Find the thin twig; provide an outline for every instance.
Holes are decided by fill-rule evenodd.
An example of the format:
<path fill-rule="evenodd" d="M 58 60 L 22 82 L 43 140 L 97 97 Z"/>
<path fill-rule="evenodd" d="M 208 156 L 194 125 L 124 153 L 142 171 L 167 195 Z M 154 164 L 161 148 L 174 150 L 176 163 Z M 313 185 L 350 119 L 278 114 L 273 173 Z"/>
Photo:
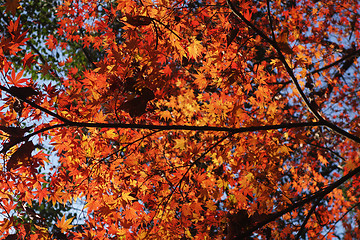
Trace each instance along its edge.
<path fill-rule="evenodd" d="M 274 33 L 273 24 L 271 13 L 270 8 L 270 2 L 271 1 L 267 0 L 267 9 L 269 21 L 270 26 L 273 40 L 275 41 L 276 38 Z"/>
<path fill-rule="evenodd" d="M 334 230 L 334 228 L 338 222 L 340 222 L 348 213 L 352 211 L 355 207 L 360 206 L 360 202 L 356 204 L 347 210 L 348 211 L 344 213 L 332 226 L 324 235 L 322 239 L 325 239 L 326 237 L 333 228 Z"/>
<path fill-rule="evenodd" d="M 224 136 L 211 146 L 196 159 L 195 159 L 193 163 L 191 163 L 186 171 L 183 175 L 179 182 L 171 189 L 171 193 L 165 198 L 164 198 L 158 206 L 156 210 L 156 213 L 160 208 L 160 206 L 163 206 L 165 210 L 169 202 L 172 197 L 176 191 L 177 190 L 179 190 L 180 195 L 181 194 L 180 187 L 181 189 L 181 184 L 184 180 L 186 176 L 189 172 L 192 167 L 204 157 L 205 157 L 207 153 L 208 153 L 226 139 L 232 136 L 231 132 L 230 134 L 227 134 Z M 145 240 L 147 237 L 151 232 L 153 228 L 151 228 L 147 233 L 145 237 Z M 152 219 L 154 219 L 157 214 L 155 214 Z M 162 218 L 160 218 L 160 223 L 162 220 Z M 165 212 L 164 210 L 163 215 Z"/>
<path fill-rule="evenodd" d="M 279 59 L 283 64 L 292 81 L 301 97 L 305 104 L 309 110 L 319 122 L 323 122 L 325 127 L 326 126 L 337 133 L 358 143 L 360 143 L 360 138 L 346 131 L 332 123 L 324 119 L 317 110 L 310 102 L 302 90 L 300 85 L 297 80 L 293 71 L 288 64 L 283 54 L 276 41 L 269 38 L 263 31 L 258 28 L 251 22 L 244 17 L 235 7 L 231 2 L 231 0 L 227 0 L 227 3 L 233 13 L 249 27 L 253 30 L 262 38 L 272 46 L 277 51 Z"/>
<path fill-rule="evenodd" d="M 312 75 L 316 73 L 318 73 L 325 70 L 330 68 L 334 66 L 339 64 L 345 60 L 355 57 L 355 56 L 360 54 L 360 49 L 357 50 L 349 54 L 344 56 L 340 59 L 334 62 L 319 69 L 313 71 L 308 74 L 308 75 Z"/>
<path fill-rule="evenodd" d="M 292 204 L 288 207 L 285 209 L 268 215 L 267 219 L 257 224 L 243 233 L 243 237 L 246 236 L 250 236 L 251 234 L 267 224 L 273 221 L 287 213 L 288 213 L 314 200 L 315 199 L 322 198 L 324 197 L 331 192 L 336 188 L 337 188 L 357 174 L 360 173 L 360 167 L 357 167 L 344 176 L 338 180 L 334 182 L 327 187 L 314 193 L 306 198 Z"/>

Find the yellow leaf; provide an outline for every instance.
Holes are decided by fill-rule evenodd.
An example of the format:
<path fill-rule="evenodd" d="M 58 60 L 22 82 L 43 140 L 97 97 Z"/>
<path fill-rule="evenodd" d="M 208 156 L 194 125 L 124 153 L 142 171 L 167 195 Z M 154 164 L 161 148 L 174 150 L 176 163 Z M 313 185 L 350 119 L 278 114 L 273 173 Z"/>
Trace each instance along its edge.
<path fill-rule="evenodd" d="M 185 148 L 185 144 L 186 140 L 183 138 L 179 139 L 176 139 L 175 141 L 176 143 L 174 147 L 175 148 L 179 148 L 177 149 L 184 150 Z"/>
<path fill-rule="evenodd" d="M 111 72 L 115 66 L 116 65 L 110 65 L 106 67 L 108 72 Z"/>
<path fill-rule="evenodd" d="M 188 47 L 189 57 L 194 59 L 197 60 L 197 58 L 201 53 L 203 49 L 203 46 L 201 45 L 201 41 L 197 40 L 194 36 L 192 42 Z"/>
<path fill-rule="evenodd" d="M 136 200 L 137 199 L 129 195 L 132 193 L 128 192 L 122 192 L 122 197 L 121 195 L 122 200 L 123 200 L 128 203 L 132 201 L 132 200 Z"/>
<path fill-rule="evenodd" d="M 245 177 L 245 179 L 249 182 L 250 182 L 254 179 L 254 175 L 253 174 L 249 172 Z"/>
<path fill-rule="evenodd" d="M 115 129 L 110 129 L 106 131 L 104 135 L 105 138 L 110 139 L 114 139 L 112 140 L 118 139 L 119 135 Z"/>
<path fill-rule="evenodd" d="M 36 225 L 35 223 L 34 225 L 37 230 L 39 230 L 39 232 L 43 235 L 47 234 L 48 233 L 48 229 L 44 227 Z"/>

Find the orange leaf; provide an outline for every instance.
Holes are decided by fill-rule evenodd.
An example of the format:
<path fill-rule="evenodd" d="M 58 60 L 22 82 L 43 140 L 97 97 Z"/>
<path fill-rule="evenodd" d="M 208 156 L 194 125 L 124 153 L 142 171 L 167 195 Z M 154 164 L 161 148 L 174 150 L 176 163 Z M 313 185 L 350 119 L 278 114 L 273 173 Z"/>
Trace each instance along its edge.
<path fill-rule="evenodd" d="M 24 71 L 23 69 L 22 71 L 21 71 L 16 74 L 15 71 L 12 71 L 11 76 L 7 76 L 8 80 L 16 86 L 18 86 L 22 83 L 26 82 L 29 79 L 23 78 L 22 78 Z"/>
<path fill-rule="evenodd" d="M 74 225 L 70 225 L 70 224 L 75 217 L 71 218 L 67 220 L 65 220 L 65 214 L 60 221 L 59 219 L 56 224 L 56 226 L 60 228 L 62 233 L 66 232 L 67 230 L 72 228 L 73 226 Z"/>
<path fill-rule="evenodd" d="M 320 162 L 326 166 L 328 165 L 328 162 L 324 156 L 322 156 L 319 152 L 318 154 L 318 158 Z"/>

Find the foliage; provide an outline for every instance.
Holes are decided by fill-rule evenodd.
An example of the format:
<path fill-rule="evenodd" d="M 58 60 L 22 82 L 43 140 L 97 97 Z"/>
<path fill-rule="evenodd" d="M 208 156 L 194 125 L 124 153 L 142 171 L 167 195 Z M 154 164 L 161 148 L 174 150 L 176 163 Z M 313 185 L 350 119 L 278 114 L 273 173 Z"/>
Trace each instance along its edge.
<path fill-rule="evenodd" d="M 129 0 L 31 1 L 7 0 L 2 7 L 2 24 L 0 45 L 1 85 L 0 129 L 2 142 L 0 180 L 0 231 L 5 239 L 294 239 L 331 239 L 339 236 L 344 239 L 360 239 L 359 178 L 359 126 L 360 80 L 358 72 L 359 42 L 359 1 L 254 1 L 250 0 L 234 1 Z M 83 219 L 72 203 L 83 202 L 80 208 Z"/>

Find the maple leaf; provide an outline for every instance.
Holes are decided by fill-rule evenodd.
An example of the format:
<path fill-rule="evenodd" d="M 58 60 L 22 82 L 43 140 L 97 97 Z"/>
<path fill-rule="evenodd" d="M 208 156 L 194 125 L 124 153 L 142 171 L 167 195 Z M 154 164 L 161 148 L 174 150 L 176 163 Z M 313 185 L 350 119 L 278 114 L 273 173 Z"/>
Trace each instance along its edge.
<path fill-rule="evenodd" d="M 56 37 L 55 39 L 53 35 L 49 35 L 48 39 L 45 41 L 47 42 L 44 44 L 48 46 L 50 50 L 54 50 L 55 49 L 57 44 L 58 44 Z"/>
<path fill-rule="evenodd" d="M 176 144 L 175 144 L 174 148 L 179 148 L 181 150 L 185 149 L 185 146 L 186 140 L 182 138 L 181 139 L 177 139 L 175 140 Z"/>
<path fill-rule="evenodd" d="M 124 212 L 125 216 L 125 220 L 126 219 L 130 221 L 134 219 L 136 219 L 137 215 L 136 210 L 132 208 L 127 208 Z"/>
<path fill-rule="evenodd" d="M 131 192 L 122 192 L 121 197 L 121 199 L 128 203 L 129 203 L 134 200 L 135 200 L 137 199 L 131 196 Z"/>
<path fill-rule="evenodd" d="M 251 11 L 247 10 L 244 14 L 244 17 L 249 21 L 251 21 L 252 14 Z"/>
<path fill-rule="evenodd" d="M 183 213 L 185 217 L 188 217 L 192 215 L 192 211 L 191 207 L 187 204 L 186 204 L 182 206 L 182 215 Z"/>
<path fill-rule="evenodd" d="M 208 200 L 206 203 L 206 205 L 205 205 L 209 210 L 214 211 L 218 208 L 217 207 L 213 201 Z"/>
<path fill-rule="evenodd" d="M 172 117 L 170 112 L 168 111 L 161 111 L 159 114 L 161 118 L 165 119 L 163 120 L 168 120 L 172 118 L 170 117 Z"/>
<path fill-rule="evenodd" d="M 318 154 L 318 158 L 320 162 L 326 166 L 327 164 L 328 166 L 328 162 L 324 156 L 322 156 L 319 152 Z"/>
<path fill-rule="evenodd" d="M 171 76 L 173 70 L 171 69 L 169 65 L 166 65 L 164 69 L 163 70 L 163 74 L 164 72 L 165 76 Z"/>
<path fill-rule="evenodd" d="M 69 218 L 71 219 L 65 220 L 65 215 L 60 219 L 62 220 L 58 220 L 56 224 L 57 227 L 60 228 L 61 232 L 63 233 L 72 228 L 73 226 L 74 225 L 70 225 L 70 224 L 75 217 Z"/>
<path fill-rule="evenodd" d="M 81 232 L 71 226 L 71 219 L 59 218 L 57 225 L 70 236 L 80 239 L 106 238 L 147 239 L 247 239 L 255 236 L 260 239 L 329 238 L 339 224 L 345 238 L 360 238 L 357 222 L 350 224 L 346 213 L 350 212 L 355 220 L 360 213 L 354 210 L 360 201 L 356 190 L 359 186 L 359 132 L 358 89 L 359 77 L 358 46 L 357 5 L 334 0 L 324 1 L 305 0 L 299 4 L 294 1 L 273 1 L 270 6 L 264 2 L 227 0 L 228 8 L 224 11 L 216 0 L 198 1 L 135 1 L 102 1 L 100 5 L 93 1 L 66 0 L 43 5 L 43 1 L 21 1 L 23 16 L 15 21 L 4 22 L 0 51 L 0 64 L 4 73 L 0 111 L 0 126 L 5 167 L 0 166 L 2 215 L 12 215 L 21 221 L 2 222 L 0 233 L 15 227 L 18 232 L 13 238 L 45 239 L 51 219 L 42 219 L 32 212 L 37 204 L 22 211 L 15 200 L 41 203 L 41 208 L 48 205 L 43 199 L 51 199 L 54 210 L 62 216 L 68 216 L 67 202 L 82 198 L 86 209 Z M 51 82 L 38 90 L 31 87 L 39 84 L 35 55 L 39 55 L 41 70 Z M 31 156 L 35 141 L 41 142 L 50 139 L 49 155 L 42 153 Z M 15 14 L 19 1 L 9 0 L 5 11 Z M 46 48 L 58 50 L 59 60 L 52 51 L 43 51 L 37 39 L 46 39 Z M 33 132 L 18 127 L 34 119 L 37 124 Z M 55 166 L 49 171 L 37 167 L 43 161 Z M 327 112 L 322 116 L 312 112 L 314 104 Z M 45 224 L 37 226 L 23 219 L 24 212 L 29 218 Z M 31 29 L 32 43 L 26 44 L 28 33 L 21 29 Z M 33 79 L 24 79 L 25 69 Z M 29 16 L 36 8 L 41 14 Z M 45 183 L 41 180 L 44 173 L 48 176 Z M 276 54 L 274 47 L 287 56 Z M 26 55 L 19 60 L 21 49 Z M 293 232 L 293 225 L 300 226 Z"/>
<path fill-rule="evenodd" d="M 202 74 L 194 74 L 194 78 L 195 77 L 194 83 L 198 85 L 199 89 L 205 89 L 205 88 L 208 84 L 206 77 Z"/>
<path fill-rule="evenodd" d="M 12 84 L 13 82 L 13 84 L 18 86 L 22 83 L 27 81 L 27 79 L 23 78 L 22 78 L 24 71 L 23 69 L 22 71 L 21 71 L 16 74 L 15 75 L 15 71 L 12 71 L 11 75 L 7 77 Z"/>
<path fill-rule="evenodd" d="M 47 189 L 43 188 L 45 189 L 41 189 L 37 191 L 37 198 L 39 199 L 39 203 L 41 203 L 43 199 L 47 200 L 49 196 L 49 192 L 50 193 Z"/>
<path fill-rule="evenodd" d="M 192 37 L 191 43 L 190 44 L 187 49 L 188 49 L 189 55 L 189 57 L 194 59 L 197 60 L 198 58 L 202 53 L 203 47 L 201 43 L 201 41 L 197 40 L 196 37 Z"/>
<path fill-rule="evenodd" d="M 33 63 L 36 63 L 35 57 L 36 56 L 31 53 L 26 53 L 23 60 L 23 66 L 26 67 L 30 68 Z"/>

